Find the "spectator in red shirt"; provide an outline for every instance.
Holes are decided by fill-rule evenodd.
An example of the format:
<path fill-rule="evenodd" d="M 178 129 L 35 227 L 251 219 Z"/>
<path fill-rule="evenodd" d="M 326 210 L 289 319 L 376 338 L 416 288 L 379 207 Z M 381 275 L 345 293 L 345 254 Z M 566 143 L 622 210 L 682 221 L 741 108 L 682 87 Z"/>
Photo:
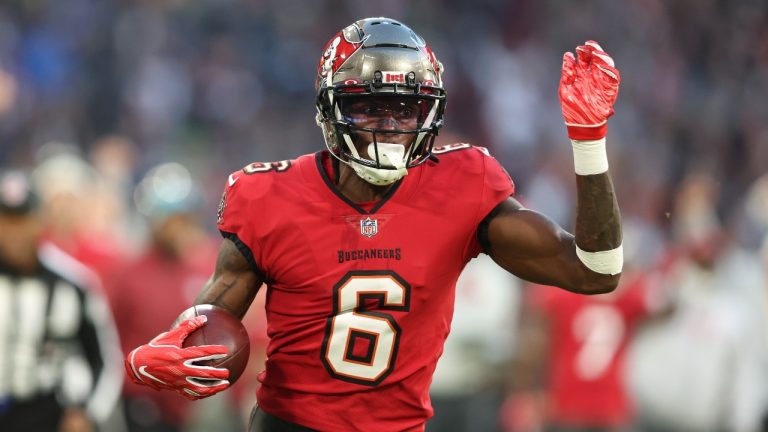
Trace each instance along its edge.
<path fill-rule="evenodd" d="M 145 180 L 140 183 L 136 192 L 136 205 L 147 217 L 150 230 L 149 244 L 143 253 L 117 270 L 106 282 L 124 352 L 154 336 L 159 328 L 166 328 L 175 320 L 178 310 L 193 301 L 199 287 L 211 273 L 215 246 L 194 215 L 196 208 L 186 169 L 177 164 L 163 164 L 150 171 Z M 190 401 L 168 392 L 158 392 L 146 387 L 127 385 L 124 389 L 126 416 L 131 431 L 179 431 L 189 419 Z"/>

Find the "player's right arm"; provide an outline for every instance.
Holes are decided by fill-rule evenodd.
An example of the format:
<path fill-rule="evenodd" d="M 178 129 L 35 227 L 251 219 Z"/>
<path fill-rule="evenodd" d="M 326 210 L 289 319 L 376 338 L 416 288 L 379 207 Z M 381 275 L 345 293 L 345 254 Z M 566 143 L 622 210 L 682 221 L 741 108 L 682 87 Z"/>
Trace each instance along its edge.
<path fill-rule="evenodd" d="M 245 314 L 255 297 L 263 281 L 232 240 L 225 238 L 222 243 L 218 256 L 214 273 L 196 298 L 195 305 L 204 304 L 210 304 L 222 307 L 241 319 Z"/>
<path fill-rule="evenodd" d="M 226 347 L 218 345 L 182 347 L 184 339 L 191 333 L 205 324 L 206 316 L 197 316 L 183 321 L 172 329 L 159 335 L 147 344 L 138 347 L 129 353 L 125 360 L 126 371 L 133 382 L 151 387 L 157 390 L 164 389 L 175 391 L 190 399 L 198 399 L 210 396 L 229 387 L 228 369 L 204 366 L 205 361 L 221 358 L 227 355 Z M 224 308 L 241 318 L 252 302 L 262 281 L 232 240 L 224 239 L 220 249 L 214 274 L 197 297 L 195 304 L 213 304 Z"/>

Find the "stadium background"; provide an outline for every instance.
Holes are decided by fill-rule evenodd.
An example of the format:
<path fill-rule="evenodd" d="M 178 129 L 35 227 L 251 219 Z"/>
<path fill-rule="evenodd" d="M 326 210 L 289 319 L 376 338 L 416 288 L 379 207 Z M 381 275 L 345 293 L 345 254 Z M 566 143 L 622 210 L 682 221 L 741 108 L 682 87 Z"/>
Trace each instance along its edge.
<path fill-rule="evenodd" d="M 613 57 L 622 73 L 622 86 L 608 138 L 611 168 L 626 226 L 632 231 L 627 246 L 634 265 L 651 270 L 692 225 L 722 222 L 733 246 L 759 257 L 768 221 L 768 159 L 768 3 L 758 0 L 507 1 L 499 0 L 361 1 L 237 0 L 7 0 L 0 3 L 0 166 L 35 169 L 50 202 L 65 193 L 66 199 L 53 206 L 50 223 L 80 244 L 69 248 L 75 252 L 91 249 L 94 267 L 143 250 L 150 227 L 141 214 L 152 216 L 176 204 L 190 207 L 198 215 L 207 234 L 213 235 L 216 206 L 227 174 L 250 162 L 287 159 L 324 148 L 314 120 L 314 78 L 321 49 L 332 34 L 359 17 L 388 16 L 406 22 L 426 39 L 445 66 L 444 78 L 449 94 L 446 125 L 437 142 L 465 141 L 488 147 L 515 179 L 521 200 L 570 228 L 575 198 L 571 156 L 556 97 L 561 54 L 588 39 L 597 39 Z M 690 178 L 707 179 L 706 210 L 690 210 L 692 222 L 678 219 L 681 190 Z M 148 190 L 146 175 L 171 178 L 164 191 Z M 764 340 L 767 326 L 754 329 Z M 754 313 L 765 314 L 764 304 Z"/>

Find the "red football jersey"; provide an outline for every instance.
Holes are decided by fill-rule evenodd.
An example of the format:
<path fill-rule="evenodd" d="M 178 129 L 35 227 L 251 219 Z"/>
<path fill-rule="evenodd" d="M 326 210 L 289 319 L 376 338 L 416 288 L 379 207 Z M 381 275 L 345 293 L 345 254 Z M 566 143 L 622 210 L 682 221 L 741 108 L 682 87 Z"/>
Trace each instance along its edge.
<path fill-rule="evenodd" d="M 625 275 L 623 283 L 617 291 L 599 296 L 585 296 L 550 287 L 533 287 L 531 291 L 534 306 L 546 315 L 550 324 L 550 352 L 548 376 L 548 390 L 550 401 L 550 421 L 557 424 L 614 427 L 626 425 L 631 420 L 632 410 L 630 398 L 625 384 L 623 369 L 625 353 L 633 331 L 639 321 L 650 313 L 650 308 L 646 277 L 640 275 Z"/>
<path fill-rule="evenodd" d="M 267 281 L 266 313 L 269 341 L 266 366 L 257 396 L 259 406 L 265 411 L 292 422 L 323 431 L 355 430 L 368 431 L 420 431 L 432 413 L 427 389 L 450 328 L 456 280 L 467 262 L 482 250 L 475 235 L 480 222 L 496 205 L 514 193 L 514 185 L 505 171 L 485 149 L 462 143 L 434 149 L 440 162 L 431 161 L 409 170 L 407 176 L 395 184 L 380 202 L 358 205 L 343 196 L 329 177 L 331 156 L 325 151 L 288 161 L 252 164 L 230 175 L 220 207 L 218 226 L 224 236 L 233 240 Z"/>

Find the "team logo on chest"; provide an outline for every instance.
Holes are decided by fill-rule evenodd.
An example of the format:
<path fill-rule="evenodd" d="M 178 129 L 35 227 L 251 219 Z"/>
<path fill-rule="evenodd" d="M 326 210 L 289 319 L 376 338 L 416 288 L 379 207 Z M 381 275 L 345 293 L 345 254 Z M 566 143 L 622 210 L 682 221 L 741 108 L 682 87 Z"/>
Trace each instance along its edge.
<path fill-rule="evenodd" d="M 360 220 L 360 233 L 364 236 L 370 238 L 378 233 L 378 220 L 367 217 L 366 219 Z"/>

